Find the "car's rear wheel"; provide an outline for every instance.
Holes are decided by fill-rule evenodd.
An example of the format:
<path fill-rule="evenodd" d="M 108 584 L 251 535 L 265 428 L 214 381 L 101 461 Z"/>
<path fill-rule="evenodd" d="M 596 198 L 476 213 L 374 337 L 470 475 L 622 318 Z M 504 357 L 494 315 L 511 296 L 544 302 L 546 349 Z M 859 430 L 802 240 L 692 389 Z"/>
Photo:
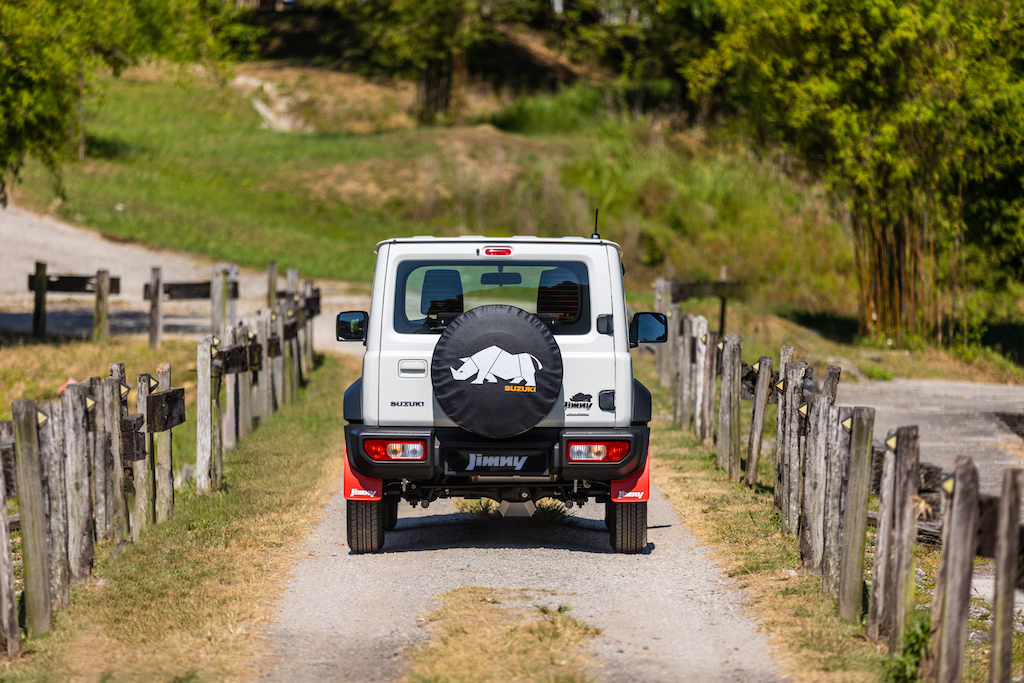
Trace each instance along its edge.
<path fill-rule="evenodd" d="M 392 531 L 396 526 L 398 519 L 398 511 L 401 500 L 398 496 L 384 498 L 384 510 L 385 514 L 384 527 L 384 531 Z"/>
<path fill-rule="evenodd" d="M 637 554 L 643 551 L 647 545 L 647 503 L 620 503 L 610 502 L 606 504 L 612 508 L 611 516 L 610 539 L 612 548 L 617 552 L 627 554 Z M 606 509 L 606 519 L 610 516 Z"/>
<path fill-rule="evenodd" d="M 384 544 L 385 521 L 385 501 L 357 501 L 349 500 L 347 504 L 347 539 L 350 548 L 354 554 L 375 553 L 380 552 Z"/>

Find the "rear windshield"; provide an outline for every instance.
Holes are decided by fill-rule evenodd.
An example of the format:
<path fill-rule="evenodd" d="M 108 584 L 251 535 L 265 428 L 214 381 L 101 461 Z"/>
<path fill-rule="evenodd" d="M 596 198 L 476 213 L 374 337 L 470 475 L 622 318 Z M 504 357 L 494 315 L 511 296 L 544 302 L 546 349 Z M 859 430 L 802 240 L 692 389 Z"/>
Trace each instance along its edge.
<path fill-rule="evenodd" d="M 482 263 L 478 260 L 473 262 L 453 261 L 405 261 L 398 266 L 394 324 L 396 332 L 410 334 L 440 334 L 453 319 L 465 311 L 484 305 L 497 304 L 512 305 L 534 314 L 556 335 L 581 335 L 590 332 L 589 286 L 586 267 L 582 262 L 559 261 L 519 261 Z"/>

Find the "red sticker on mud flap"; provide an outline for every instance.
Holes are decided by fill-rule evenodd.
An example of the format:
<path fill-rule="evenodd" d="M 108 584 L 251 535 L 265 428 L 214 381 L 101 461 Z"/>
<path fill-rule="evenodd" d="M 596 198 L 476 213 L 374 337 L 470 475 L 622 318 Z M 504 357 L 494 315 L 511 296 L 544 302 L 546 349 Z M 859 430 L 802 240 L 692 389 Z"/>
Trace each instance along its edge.
<path fill-rule="evenodd" d="M 611 481 L 611 500 L 618 503 L 647 502 L 650 497 L 650 457 L 648 452 L 642 469 L 626 479 Z"/>
<path fill-rule="evenodd" d="M 352 469 L 347 452 L 345 456 L 343 483 L 345 500 L 377 501 L 382 499 L 382 493 L 383 483 L 381 479 L 372 478 L 361 474 Z"/>

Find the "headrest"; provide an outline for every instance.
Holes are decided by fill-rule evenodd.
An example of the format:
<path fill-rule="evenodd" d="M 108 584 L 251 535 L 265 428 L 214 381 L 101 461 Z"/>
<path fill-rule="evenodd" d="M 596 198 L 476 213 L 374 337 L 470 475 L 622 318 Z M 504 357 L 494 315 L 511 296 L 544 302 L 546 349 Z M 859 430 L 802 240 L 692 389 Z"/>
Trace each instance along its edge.
<path fill-rule="evenodd" d="M 463 292 L 461 278 L 458 271 L 447 269 L 428 270 L 425 274 L 422 289 L 420 313 L 426 315 L 437 315 L 444 314 L 451 317 L 459 315 L 463 312 Z"/>

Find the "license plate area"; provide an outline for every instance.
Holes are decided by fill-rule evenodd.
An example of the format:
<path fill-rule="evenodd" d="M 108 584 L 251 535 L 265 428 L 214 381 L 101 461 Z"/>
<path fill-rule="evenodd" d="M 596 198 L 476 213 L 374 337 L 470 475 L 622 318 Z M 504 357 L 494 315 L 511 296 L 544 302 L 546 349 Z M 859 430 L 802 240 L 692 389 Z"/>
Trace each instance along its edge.
<path fill-rule="evenodd" d="M 468 448 L 444 450 L 444 466 L 446 475 L 457 476 L 547 476 L 550 470 L 550 451 L 539 450 L 490 451 L 486 450 Z"/>

